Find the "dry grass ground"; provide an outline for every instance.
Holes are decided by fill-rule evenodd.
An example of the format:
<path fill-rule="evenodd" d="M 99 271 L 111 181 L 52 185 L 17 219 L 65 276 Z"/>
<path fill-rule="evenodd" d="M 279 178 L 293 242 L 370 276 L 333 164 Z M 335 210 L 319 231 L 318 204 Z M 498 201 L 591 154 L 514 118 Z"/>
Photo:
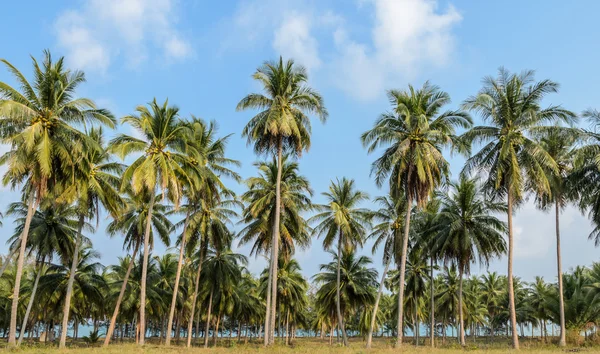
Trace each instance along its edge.
<path fill-rule="evenodd" d="M 100 354 L 201 354 L 209 353 L 224 354 L 321 354 L 329 353 L 338 354 L 380 353 L 384 354 L 388 353 L 417 354 L 433 353 L 446 354 L 458 354 L 466 351 L 474 353 L 504 353 L 513 352 L 509 346 L 508 340 L 497 341 L 493 343 L 487 343 L 483 340 L 478 343 L 470 343 L 466 349 L 459 348 L 453 343 L 434 350 L 426 346 L 416 347 L 411 344 L 405 344 L 400 351 L 393 349 L 390 340 L 377 338 L 374 343 L 374 348 L 368 351 L 364 348 L 364 342 L 358 338 L 353 339 L 349 348 L 344 348 L 335 344 L 330 346 L 327 341 L 310 338 L 301 338 L 296 340 L 293 346 L 289 347 L 278 345 L 265 349 L 259 343 L 237 344 L 235 340 L 231 342 L 225 339 L 218 346 L 207 349 L 196 347 L 189 349 L 175 345 L 167 347 L 151 343 L 142 348 L 132 344 L 114 344 L 107 348 L 102 348 L 98 346 L 87 346 L 83 343 L 72 344 L 68 349 L 60 350 L 53 346 L 37 344 L 27 344 L 18 349 L 10 350 L 17 353 L 30 354 L 52 354 L 67 353 Z M 600 347 L 584 347 L 561 349 L 554 345 L 544 345 L 538 341 L 525 340 L 521 341 L 522 352 L 528 354 L 543 353 L 566 353 L 570 352 L 593 353 L 600 353 Z"/>

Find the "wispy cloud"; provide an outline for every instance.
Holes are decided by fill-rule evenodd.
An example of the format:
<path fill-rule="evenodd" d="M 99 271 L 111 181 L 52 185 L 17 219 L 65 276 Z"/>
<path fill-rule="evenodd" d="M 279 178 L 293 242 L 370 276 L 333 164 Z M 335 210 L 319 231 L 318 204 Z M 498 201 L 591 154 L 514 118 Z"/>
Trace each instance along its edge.
<path fill-rule="evenodd" d="M 134 67 L 144 62 L 152 51 L 157 49 L 161 52 L 164 59 L 179 60 L 189 57 L 192 53 L 192 48 L 188 40 L 183 37 L 176 28 L 176 13 L 173 0 L 86 0 L 80 8 L 68 10 L 60 15 L 55 22 L 55 27 L 58 44 L 67 51 L 67 58 L 74 67 L 102 72 L 106 71 L 116 57 L 122 56 L 130 66 Z"/>

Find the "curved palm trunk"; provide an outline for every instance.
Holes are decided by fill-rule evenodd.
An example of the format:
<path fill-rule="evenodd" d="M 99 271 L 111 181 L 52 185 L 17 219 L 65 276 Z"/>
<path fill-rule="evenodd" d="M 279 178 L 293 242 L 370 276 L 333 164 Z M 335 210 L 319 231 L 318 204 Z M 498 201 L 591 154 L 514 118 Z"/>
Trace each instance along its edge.
<path fill-rule="evenodd" d="M 149 241 L 151 229 L 151 220 L 153 211 L 155 195 L 152 193 L 148 210 L 148 214 L 146 220 L 144 240 L 144 251 L 142 268 L 141 283 L 140 308 L 139 325 L 140 333 L 138 345 L 142 346 L 145 344 L 146 324 L 145 317 L 146 295 L 147 271 L 149 255 Z"/>
<path fill-rule="evenodd" d="M 383 290 L 385 278 L 387 274 L 389 267 L 390 263 L 390 259 L 388 259 L 385 266 L 382 276 L 376 300 L 374 306 L 372 314 L 371 322 L 367 338 L 366 348 L 371 348 L 373 331 L 375 326 L 377 313 L 380 300 Z"/>
<path fill-rule="evenodd" d="M 508 206 L 508 245 L 509 243 L 508 252 L 508 289 L 510 313 L 510 319 L 512 335 L 513 348 L 519 350 L 519 341 L 517 329 L 515 302 L 514 295 L 513 272 L 513 250 L 514 244 L 512 222 L 512 192 L 509 187 L 507 196 Z"/>
<path fill-rule="evenodd" d="M 38 268 L 38 269 L 32 290 L 32 293 L 30 297 L 24 318 L 22 324 L 18 339 L 17 346 L 21 345 L 26 329 L 27 323 L 34 301 L 42 271 L 45 260 L 45 257 L 43 257 Z"/>
<path fill-rule="evenodd" d="M 186 347 L 190 348 L 192 337 L 192 329 L 197 299 L 199 288 L 199 284 L 201 272 L 202 268 L 203 258 L 202 244 L 200 244 L 200 257 L 199 264 L 196 276 L 194 292 L 192 298 L 192 302 L 190 316 L 188 323 L 187 342 Z M 197 325 L 197 332 L 198 330 L 198 323 Z"/>
<path fill-rule="evenodd" d="M 431 310 L 430 308 L 431 314 L 431 322 L 430 327 L 431 343 L 431 347 L 435 349 L 435 308 L 434 279 L 433 275 L 434 265 L 433 257 L 431 257 L 430 260 L 430 292 Z"/>
<path fill-rule="evenodd" d="M 165 341 L 165 346 L 169 346 L 171 341 L 171 332 L 175 310 L 181 273 L 183 262 L 185 248 L 186 234 L 188 225 L 189 217 L 189 212 L 188 210 L 186 217 L 182 234 L 182 240 L 180 246 L 179 258 L 174 287 L 168 320 Z"/>
<path fill-rule="evenodd" d="M 117 317 L 119 313 L 120 307 L 128 282 L 129 277 L 132 270 L 139 247 L 139 242 L 136 242 L 134 248 L 131 259 L 124 277 L 123 281 L 117 301 L 111 319 L 109 327 L 106 334 L 105 339 L 103 346 L 105 347 L 109 344 L 115 328 L 116 322 Z"/>
<path fill-rule="evenodd" d="M 348 341 L 345 329 L 341 312 L 341 307 L 340 302 L 341 298 L 340 294 L 341 272 L 341 257 L 342 237 L 343 237 L 341 229 L 338 240 L 338 253 L 337 276 L 336 300 L 337 319 L 338 319 L 339 328 L 342 334 L 343 344 L 344 346 L 348 346 Z"/>
<path fill-rule="evenodd" d="M 560 321 L 560 333 L 559 346 L 562 347 L 566 346 L 566 329 L 565 324 L 564 305 L 563 286 L 562 273 L 562 269 L 560 237 L 560 226 L 559 222 L 560 214 L 560 208 L 558 203 L 555 203 L 555 213 L 556 235 L 557 264 L 558 282 L 559 301 Z"/>
<path fill-rule="evenodd" d="M 464 322 L 463 305 L 463 268 L 461 264 L 459 271 L 459 302 L 458 306 L 460 327 L 459 332 L 460 345 L 464 347 L 466 345 L 465 340 Z"/>
<path fill-rule="evenodd" d="M 403 315 L 404 293 L 406 263 L 408 245 L 408 241 L 410 226 L 410 215 L 412 203 L 412 199 L 408 198 L 407 205 L 405 223 L 405 228 L 404 232 L 400 268 L 399 290 L 398 299 L 398 308 L 397 331 L 397 336 L 396 347 L 400 347 L 402 345 L 403 335 Z"/>
<path fill-rule="evenodd" d="M 32 218 L 34 213 L 37 208 L 37 202 L 35 202 L 35 192 L 32 192 L 30 197 L 28 210 L 22 235 L 21 236 L 21 241 L 19 249 L 19 257 L 17 261 L 17 267 L 12 298 L 11 315 L 9 328 L 8 343 L 9 347 L 16 347 L 16 332 L 19 298 L 20 286 L 23 270 L 24 261 L 28 235 Z"/>
<path fill-rule="evenodd" d="M 213 294 L 213 290 L 211 288 L 211 291 L 209 299 L 208 311 L 207 316 L 205 333 L 204 338 L 204 348 L 208 348 L 209 335 L 210 323 L 212 307 Z"/>
<path fill-rule="evenodd" d="M 79 223 L 78 228 L 77 239 L 75 243 L 75 247 L 68 281 L 67 285 L 67 289 L 63 311 L 63 315 L 61 329 L 61 334 L 59 344 L 59 348 L 64 348 L 66 344 L 66 340 L 68 328 L 69 317 L 72 294 L 76 271 L 77 271 L 79 252 L 82 240 L 82 229 L 84 224 L 85 218 L 84 214 L 82 213 L 79 218 Z"/>
<path fill-rule="evenodd" d="M 414 328 L 415 346 L 419 346 L 419 329 L 418 310 L 418 304 L 416 290 L 413 292 L 414 302 L 414 309 L 415 313 L 414 322 Z"/>
<path fill-rule="evenodd" d="M 19 248 L 18 247 L 14 247 L 7 256 L 6 260 L 0 269 L 0 278 L 8 266 L 11 260 L 17 252 Z"/>
<path fill-rule="evenodd" d="M 281 186 L 283 150 L 282 139 L 280 136 L 278 144 L 277 161 L 278 167 L 276 185 L 276 194 L 275 217 L 273 228 L 272 253 L 272 274 L 271 297 L 271 303 L 269 331 L 269 344 L 274 344 L 275 314 L 276 316 L 277 295 L 278 261 L 279 247 L 280 219 L 281 209 Z"/>

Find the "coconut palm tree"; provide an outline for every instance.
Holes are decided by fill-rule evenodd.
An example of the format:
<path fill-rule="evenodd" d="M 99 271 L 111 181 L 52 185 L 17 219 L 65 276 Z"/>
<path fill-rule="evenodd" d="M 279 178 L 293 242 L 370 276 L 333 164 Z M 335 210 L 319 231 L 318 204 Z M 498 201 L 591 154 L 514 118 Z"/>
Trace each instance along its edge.
<path fill-rule="evenodd" d="M 197 261 L 196 274 L 194 282 L 194 290 L 192 297 L 190 315 L 188 326 L 187 347 L 191 347 L 191 339 L 193 320 L 195 314 L 201 277 L 204 273 L 203 268 L 204 261 L 209 247 L 216 250 L 221 250 L 231 244 L 233 236 L 228 227 L 233 225 L 232 218 L 237 218 L 238 215 L 234 208 L 240 208 L 241 204 L 237 200 L 227 199 L 222 199 L 218 196 L 207 195 L 203 193 L 193 195 L 194 199 L 189 200 L 184 209 L 189 209 L 189 224 L 188 228 L 189 232 L 188 252 L 194 253 L 193 259 Z"/>
<path fill-rule="evenodd" d="M 513 233 L 512 222 L 513 208 L 521 202 L 528 191 L 532 191 L 539 195 L 551 194 L 547 171 L 558 173 L 557 164 L 543 147 L 531 137 L 552 128 L 543 125 L 560 121 L 572 124 L 575 118 L 575 114 L 558 106 L 541 107 L 541 101 L 549 93 L 558 92 L 558 84 L 549 80 L 534 82 L 534 71 L 525 71 L 520 74 L 512 74 L 500 67 L 497 78 L 487 77 L 483 79 L 483 87 L 478 94 L 467 99 L 463 104 L 464 108 L 479 113 L 487 125 L 474 127 L 463 135 L 466 142 L 482 144 L 480 151 L 468 159 L 463 170 L 467 174 L 482 172 L 487 174 L 484 188 L 498 198 L 506 198 L 508 222 L 508 289 L 513 347 L 518 350 L 519 345 L 516 321 L 515 303 L 513 285 Z"/>
<path fill-rule="evenodd" d="M 323 236 L 323 246 L 325 250 L 330 250 L 333 244 L 337 244 L 337 257 L 338 263 L 337 276 L 338 280 L 336 301 L 337 319 L 342 334 L 344 346 L 349 345 L 345 331 L 343 319 L 340 307 L 340 283 L 342 254 L 343 250 L 353 250 L 357 245 L 362 246 L 371 217 L 371 213 L 366 209 L 358 207 L 360 203 L 368 199 L 368 195 L 362 191 L 356 190 L 354 180 L 350 180 L 343 178 L 340 180 L 332 181 L 328 192 L 323 193 L 329 204 L 319 205 L 314 207 L 320 212 L 309 219 L 309 222 L 317 224 L 314 229 L 314 233 L 319 237 Z"/>
<path fill-rule="evenodd" d="M 37 210 L 31 220 L 28 242 L 28 256 L 34 252 L 37 265 L 36 275 L 21 328 L 17 345 L 20 345 L 23 339 L 26 326 L 36 296 L 37 290 L 43 267 L 53 259 L 55 254 L 59 255 L 62 259 L 69 259 L 73 257 L 74 245 L 79 226 L 77 208 L 62 204 L 55 208 L 47 207 L 43 211 Z M 6 215 L 16 217 L 16 224 L 15 233 L 8 241 L 12 248 L 18 248 L 26 219 L 29 206 L 24 203 L 19 202 L 10 204 Z M 93 230 L 89 224 L 83 224 L 88 231 Z"/>
<path fill-rule="evenodd" d="M 424 206 L 434 190 L 444 181 L 449 171 L 449 164 L 442 154 L 442 148 L 451 147 L 460 152 L 464 152 L 468 150 L 455 135 L 456 127 L 469 128 L 472 123 L 470 117 L 463 111 L 451 111 L 441 112 L 442 107 L 450 102 L 449 94 L 426 82 L 420 90 L 409 85 L 408 91 L 392 90 L 387 93 L 392 106 L 392 112 L 382 114 L 372 129 L 364 133 L 361 138 L 364 146 L 368 147 L 368 152 L 372 153 L 380 147 L 385 147 L 383 154 L 371 165 L 377 185 L 381 187 L 388 178 L 391 194 L 398 195 L 402 190 L 406 198 L 407 205 L 406 210 L 411 210 L 413 201 L 419 207 Z M 410 213 L 405 213 L 404 236 L 400 261 L 400 279 L 399 304 L 403 304 L 403 290 L 410 224 Z M 403 327 L 403 308 L 399 305 L 398 317 L 398 329 Z M 397 346 L 402 344 L 402 331 L 398 330 Z"/>
<path fill-rule="evenodd" d="M 313 280 L 320 285 L 316 295 L 317 301 L 320 305 L 327 313 L 331 314 L 338 310 L 338 323 L 339 329 L 343 335 L 345 330 L 341 318 L 345 318 L 352 312 L 356 311 L 362 306 L 374 304 L 377 284 L 377 271 L 373 268 L 368 268 L 372 262 L 367 256 L 358 256 L 354 250 L 350 248 L 344 248 L 341 253 L 336 253 L 329 251 L 333 259 L 330 263 L 320 265 L 320 272 L 313 276 Z"/>
<path fill-rule="evenodd" d="M 270 262 L 272 270 L 271 299 L 267 299 L 267 319 L 265 323 L 265 333 L 270 333 L 265 338 L 265 345 L 272 344 L 274 335 L 277 273 L 276 269 L 279 249 L 281 202 L 281 181 L 284 153 L 299 155 L 310 148 L 311 125 L 308 114 L 315 114 L 324 122 L 328 115 L 321 95 L 307 85 L 308 77 L 305 67 L 295 65 L 292 59 L 284 63 L 281 56 L 278 62 L 266 62 L 254 73 L 253 78 L 261 84 L 264 93 L 257 93 L 249 94 L 240 101 L 236 107 L 238 111 L 250 109 L 256 109 L 261 111 L 249 121 L 242 133 L 254 147 L 257 153 L 277 156 L 278 171 L 276 181 L 275 206 L 275 219 L 273 225 L 271 258 Z"/>
<path fill-rule="evenodd" d="M 188 198 L 194 199 L 194 194 L 211 195 L 218 196 L 221 191 L 229 192 L 222 183 L 221 176 L 229 177 L 237 181 L 241 180 L 239 175 L 228 167 L 233 166 L 239 166 L 239 162 L 225 157 L 225 149 L 230 135 L 220 138 L 216 138 L 218 128 L 215 122 L 206 123 L 203 119 L 192 116 L 192 120 L 189 124 L 189 129 L 186 144 L 186 149 L 192 164 L 195 168 L 195 172 L 199 181 L 198 185 L 186 185 L 184 191 Z M 180 248 L 178 264 L 167 325 L 165 345 L 169 346 L 170 342 L 176 303 L 179 288 L 179 284 L 184 258 L 185 245 L 189 236 L 188 231 L 189 220 L 192 210 L 188 208 L 183 225 L 183 230 L 180 239 Z"/>
<path fill-rule="evenodd" d="M 75 183 L 68 187 L 59 200 L 75 198 L 79 213 L 79 225 L 73 253 L 72 262 L 63 311 L 59 348 L 64 348 L 66 344 L 67 329 L 72 292 L 78 262 L 79 248 L 81 244 L 83 227 L 86 219 L 99 219 L 100 207 L 104 207 L 114 218 L 123 207 L 123 201 L 118 192 L 120 181 L 119 176 L 124 169 L 123 165 L 112 161 L 110 155 L 105 147 L 103 132 L 101 128 L 92 128 L 88 133 L 89 140 L 95 142 L 96 146 L 88 147 L 85 151 L 83 157 L 76 166 L 75 173 Z"/>
<path fill-rule="evenodd" d="M 150 201 L 151 198 L 149 194 L 136 194 L 129 190 L 126 197 L 124 197 L 125 208 L 121 211 L 121 215 L 110 223 L 107 227 L 107 232 L 111 237 L 117 235 L 124 235 L 124 249 L 131 250 L 131 257 L 123 277 L 120 277 L 115 281 L 120 284 L 120 289 L 107 331 L 103 345 L 107 346 L 110 342 L 125 294 L 134 263 L 140 246 L 144 243 L 145 235 L 145 225 L 149 219 L 151 227 L 148 241 L 149 245 L 154 245 L 154 236 L 157 236 L 164 244 L 169 245 L 169 233 L 173 226 L 167 215 L 171 208 L 166 205 L 161 203 L 162 196 L 158 195 L 153 197 L 155 202 Z M 153 206 L 150 214 L 149 214 L 148 204 L 153 204 Z"/>
<path fill-rule="evenodd" d="M 560 229 L 560 213 L 570 200 L 573 193 L 569 191 L 570 185 L 568 182 L 573 166 L 573 157 L 575 154 L 575 144 L 583 136 L 578 129 L 566 128 L 558 126 L 543 133 L 539 138 L 539 143 L 555 162 L 557 171 L 548 171 L 548 179 L 550 190 L 550 194 L 545 193 L 541 195 L 536 196 L 536 202 L 539 208 L 543 210 L 548 210 L 554 207 L 555 215 L 555 228 L 556 236 L 558 291 L 561 312 L 559 346 L 563 347 L 566 346 L 566 331 L 564 317 L 564 307 L 562 277 L 562 271 Z"/>
<path fill-rule="evenodd" d="M 442 203 L 437 226 L 438 233 L 435 243 L 436 251 L 445 262 L 454 262 L 458 268 L 459 286 L 458 293 L 459 333 L 460 345 L 465 346 L 465 337 L 463 303 L 463 278 L 470 273 L 471 264 L 477 262 L 487 266 L 492 258 L 502 256 L 506 251 L 504 236 L 506 229 L 505 223 L 496 218 L 492 213 L 506 212 L 506 207 L 504 203 L 493 202 L 486 200 L 477 180 L 461 176 L 458 182 L 451 183 L 449 193 L 441 195 L 440 199 Z"/>
<path fill-rule="evenodd" d="M 49 192 L 56 193 L 59 186 L 65 187 L 63 178 L 76 164 L 87 146 L 94 144 L 72 125 L 98 123 L 113 127 L 115 123 L 114 119 L 108 111 L 97 108 L 91 99 L 76 97 L 76 88 L 86 80 L 82 71 L 71 71 L 65 68 L 63 57 L 54 62 L 49 51 L 45 51 L 42 65 L 33 57 L 34 80 L 31 84 L 20 71 L 5 59 L 0 60 L 14 77 L 20 86 L 20 90 L 0 81 L 0 114 L 3 118 L 0 122 L 0 137 L 3 143 L 10 145 L 11 149 L 0 158 L 0 165 L 7 165 L 7 171 L 3 177 L 3 184 L 10 184 L 14 188 L 21 186 L 29 207 L 19 249 L 13 294 L 8 342 L 9 346 L 15 346 L 20 283 L 23 267 L 24 257 L 31 220 L 37 207 Z"/>
<path fill-rule="evenodd" d="M 383 260 L 384 268 L 381 279 L 371 318 L 371 322 L 367 336 L 366 347 L 370 349 L 372 342 L 372 337 L 380 301 L 389 266 L 394 259 L 395 255 L 401 254 L 402 240 L 402 224 L 403 226 L 406 210 L 406 203 L 403 197 L 397 198 L 391 195 L 376 198 L 375 201 L 382 207 L 373 213 L 372 218 L 377 223 L 373 226 L 371 234 L 367 237 L 375 239 L 372 250 L 374 254 L 379 246 L 383 244 Z M 395 261 L 399 264 L 399 259 Z"/>
<path fill-rule="evenodd" d="M 481 279 L 479 293 L 481 294 L 482 300 L 487 309 L 488 322 L 490 329 L 490 335 L 493 339 L 495 333 L 494 328 L 495 324 L 498 322 L 496 316 L 498 316 L 501 299 L 503 295 L 505 282 L 503 277 L 498 275 L 495 271 L 481 276 Z"/>
<path fill-rule="evenodd" d="M 137 115 L 124 116 L 121 121 L 130 125 L 140 134 L 141 138 L 121 134 L 111 141 L 112 150 L 123 159 L 133 153 L 142 153 L 123 173 L 121 189 L 131 188 L 134 193 L 153 195 L 158 188 L 162 193 L 163 198 L 167 197 L 178 207 L 182 194 L 183 185 L 197 185 L 197 169 L 186 153 L 186 138 L 189 133 L 189 126 L 182 124 L 179 118 L 177 107 L 168 105 L 168 100 L 160 106 L 155 99 L 147 106 L 140 106 L 136 107 Z M 145 307 L 146 301 L 146 271 L 149 254 L 149 241 L 151 229 L 151 217 L 155 199 L 150 197 L 144 236 L 144 259 L 142 267 L 140 322 L 140 336 L 139 345 L 144 345 L 146 329 Z"/>
<path fill-rule="evenodd" d="M 246 257 L 240 254 L 234 253 L 229 247 L 229 245 L 225 245 L 225 249 L 209 250 L 202 269 L 203 275 L 203 279 L 205 279 L 209 293 L 209 305 L 208 305 L 204 347 L 208 347 L 208 336 L 213 306 L 218 305 L 222 301 L 227 301 L 228 295 L 233 294 L 233 289 L 240 280 L 242 276 L 241 267 L 247 263 Z M 216 327 L 215 333 L 219 330 Z M 222 315 L 218 312 L 218 316 Z"/>
<path fill-rule="evenodd" d="M 240 198 L 246 203 L 242 221 L 248 225 L 240 231 L 240 246 L 254 241 L 250 254 L 253 255 L 266 254 L 271 247 L 272 237 L 272 225 L 274 221 L 276 185 L 278 166 L 274 158 L 271 162 L 260 162 L 255 164 L 259 171 L 259 176 L 249 178 L 246 182 L 248 189 Z M 310 245 L 310 229 L 301 213 L 311 210 L 312 206 L 310 198 L 313 193 L 308 180 L 299 174 L 297 163 L 289 160 L 289 156 L 284 156 L 281 180 L 281 215 L 279 254 L 288 260 L 295 252 L 296 246 L 304 249 Z"/>

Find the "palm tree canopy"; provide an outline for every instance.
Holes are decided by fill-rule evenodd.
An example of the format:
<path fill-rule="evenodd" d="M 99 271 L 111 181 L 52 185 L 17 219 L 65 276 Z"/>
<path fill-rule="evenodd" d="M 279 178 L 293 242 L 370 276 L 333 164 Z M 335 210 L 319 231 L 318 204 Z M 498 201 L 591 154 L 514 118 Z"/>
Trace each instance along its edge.
<path fill-rule="evenodd" d="M 324 122 L 327 118 L 328 114 L 320 94 L 307 85 L 308 76 L 305 68 L 295 64 L 293 60 L 289 60 L 284 63 L 281 57 L 278 62 L 266 62 L 254 73 L 253 78 L 262 86 L 264 93 L 255 93 L 247 95 L 237 105 L 237 111 L 255 109 L 261 111 L 252 118 L 243 129 L 243 136 L 248 139 L 248 144 L 253 143 L 255 151 L 260 154 L 276 151 L 280 143 L 284 151 L 298 155 L 310 148 L 310 140 L 311 126 L 308 114 L 315 114 Z"/>
<path fill-rule="evenodd" d="M 259 171 L 259 176 L 249 178 L 246 182 L 248 189 L 241 197 L 245 204 L 242 221 L 247 225 L 239 233 L 241 245 L 254 241 L 250 254 L 260 254 L 267 253 L 271 246 L 273 227 L 275 216 L 277 168 L 277 163 L 274 159 L 268 162 L 260 162 L 255 164 Z M 281 191 L 281 206 L 282 216 L 280 220 L 280 254 L 289 259 L 295 252 L 296 246 L 305 249 L 310 243 L 310 227 L 301 213 L 312 210 L 312 203 L 310 199 L 313 193 L 308 180 L 299 174 L 299 167 L 297 162 L 291 160 L 289 156 L 285 156 L 282 162 Z"/>
<path fill-rule="evenodd" d="M 330 250 L 336 238 L 341 246 L 348 250 L 352 249 L 357 245 L 362 246 L 371 218 L 371 212 L 367 209 L 358 207 L 361 202 L 368 200 L 368 195 L 364 192 L 357 190 L 356 189 L 354 180 L 343 178 L 330 183 L 329 192 L 322 192 L 323 196 L 327 199 L 328 204 L 318 205 L 314 207 L 320 212 L 310 218 L 309 222 L 318 224 L 314 227 L 314 232 L 318 237 L 323 236 L 323 249 Z"/>
<path fill-rule="evenodd" d="M 109 111 L 97 108 L 94 102 L 87 98 L 76 98 L 76 90 L 86 80 L 82 71 L 72 71 L 64 67 L 64 57 L 54 61 L 49 51 L 44 51 L 44 58 L 41 64 L 33 57 L 34 80 L 31 84 L 18 69 L 5 59 L 0 59 L 19 84 L 20 90 L 12 87 L 4 82 L 0 82 L 0 121 L 0 138 L 3 143 L 11 145 L 11 149 L 0 158 L 0 164 L 9 165 L 3 179 L 4 185 L 10 183 L 13 188 L 26 181 L 26 188 L 37 193 L 38 200 L 43 197 L 48 189 L 47 182 L 56 183 L 62 181 L 57 174 L 68 174 L 71 168 L 75 166 L 87 147 L 94 146 L 94 143 L 75 127 L 90 124 L 103 124 L 111 127 L 115 127 L 115 119 Z"/>
<path fill-rule="evenodd" d="M 392 90 L 387 93 L 393 107 L 392 111 L 382 114 L 375 123 L 373 128 L 362 135 L 361 140 L 370 153 L 381 147 L 385 148 L 381 156 L 373 162 L 371 171 L 375 176 L 376 184 L 381 186 L 388 177 L 392 194 L 396 195 L 403 192 L 408 200 L 415 200 L 422 206 L 436 187 L 446 178 L 450 166 L 441 153 L 444 148 L 449 147 L 462 153 L 469 150 L 456 135 L 456 128 L 468 128 L 473 124 L 468 114 L 462 111 L 441 111 L 442 107 L 450 102 L 450 96 L 438 87 L 426 82 L 420 90 L 410 85 L 408 91 Z"/>
<path fill-rule="evenodd" d="M 457 267 L 465 273 L 469 274 L 471 263 L 478 261 L 486 267 L 492 258 L 502 256 L 506 251 L 506 244 L 504 237 L 507 231 L 506 223 L 500 220 L 492 214 L 500 212 L 506 212 L 507 206 L 503 203 L 493 202 L 486 200 L 477 180 L 461 176 L 460 181 L 451 183 L 449 194 L 440 194 L 441 207 L 435 228 L 438 232 L 434 245 L 435 253 L 440 255 L 446 262 L 451 261 L 457 263 Z"/>
<path fill-rule="evenodd" d="M 544 124 L 562 122 L 573 125 L 576 118 L 575 114 L 559 106 L 552 105 L 546 108 L 541 108 L 541 101 L 547 94 L 557 92 L 559 84 L 549 80 L 534 82 L 534 71 L 525 71 L 520 74 L 512 74 L 501 67 L 497 77 L 486 77 L 483 81 L 483 87 L 476 96 L 469 97 L 463 104 L 464 108 L 479 113 L 488 125 L 475 127 L 464 134 L 463 138 L 470 143 L 483 144 L 482 148 L 466 162 L 463 173 L 471 173 L 484 172 L 487 176 L 485 190 L 502 198 L 510 188 L 515 202 L 522 201 L 525 191 L 535 191 L 538 195 L 551 194 L 551 189 L 547 171 L 558 174 L 558 167 L 552 156 L 534 138 L 554 128 Z"/>

